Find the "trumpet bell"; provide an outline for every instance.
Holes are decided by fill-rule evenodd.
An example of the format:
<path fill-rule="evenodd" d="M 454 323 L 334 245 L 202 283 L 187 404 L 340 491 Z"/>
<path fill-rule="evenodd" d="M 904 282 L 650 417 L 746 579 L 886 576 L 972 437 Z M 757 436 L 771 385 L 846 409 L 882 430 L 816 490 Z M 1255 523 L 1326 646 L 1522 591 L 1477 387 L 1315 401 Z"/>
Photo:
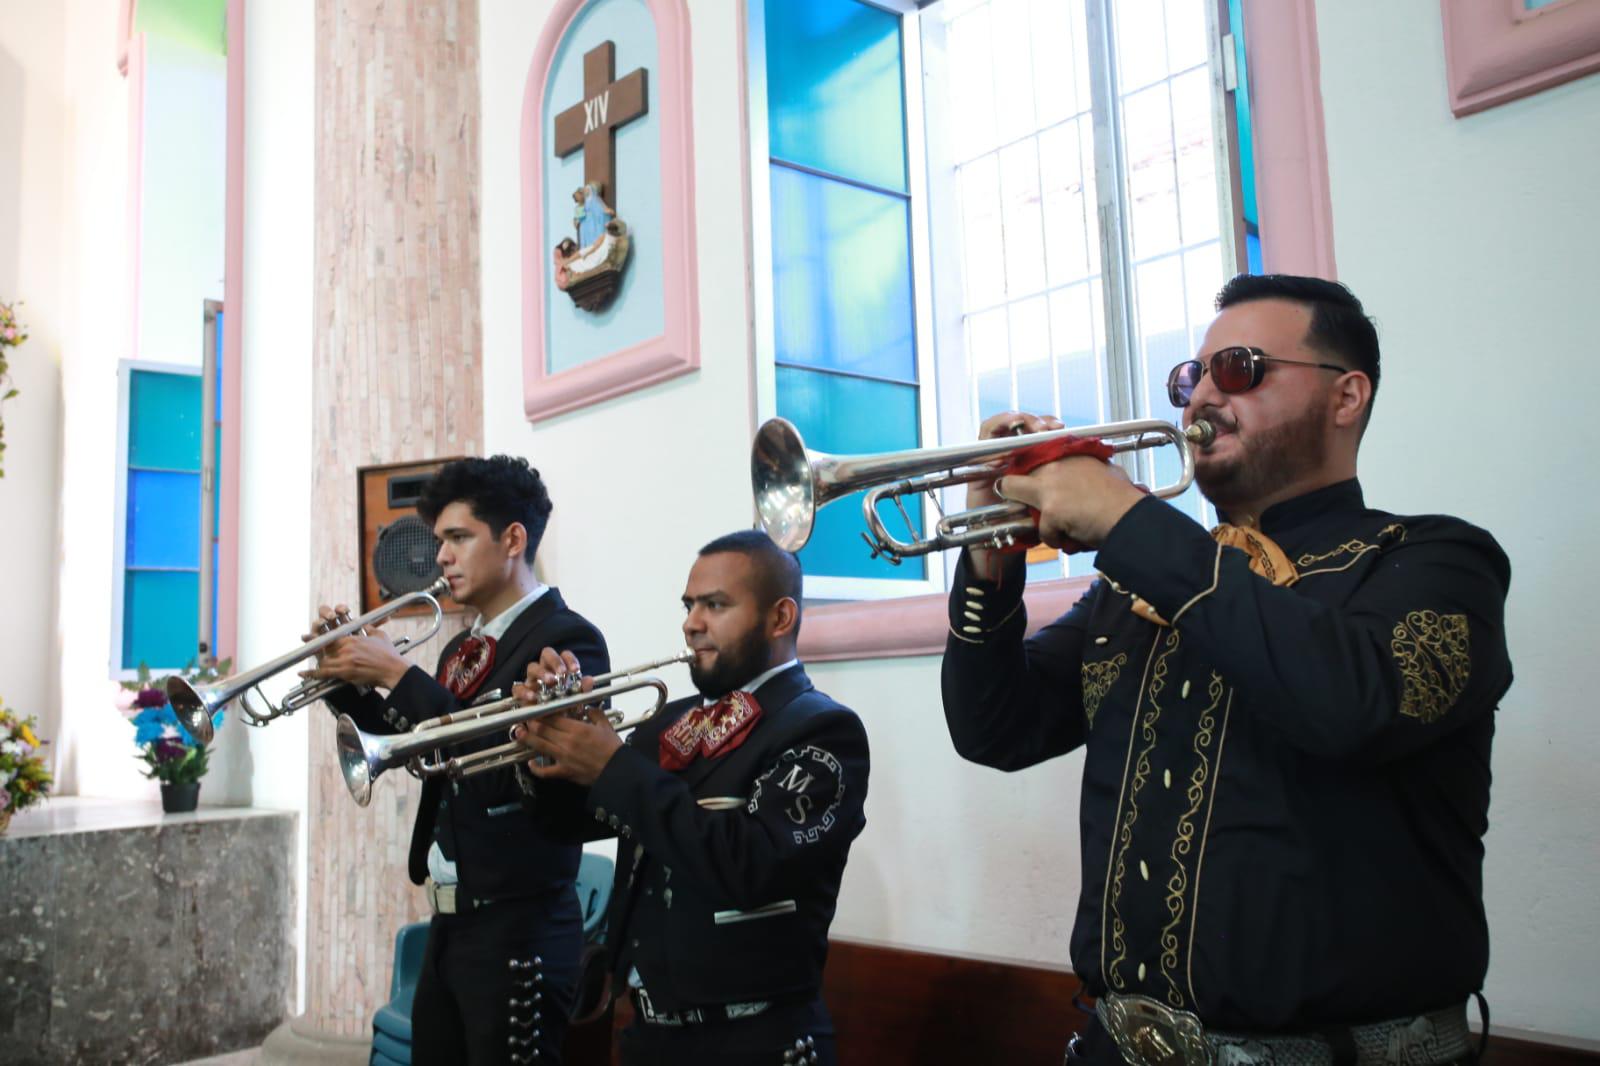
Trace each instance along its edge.
<path fill-rule="evenodd" d="M 375 767 L 366 747 L 365 737 L 350 717 L 341 714 L 336 727 L 336 747 L 340 770 L 352 798 L 363 808 L 370 803 L 375 776 L 382 770 Z"/>
<path fill-rule="evenodd" d="M 220 702 L 215 698 L 213 686 L 196 687 L 180 676 L 174 675 L 166 678 L 165 689 L 168 702 L 182 725 L 200 744 L 209 744 L 214 738 L 213 716 L 220 707 Z"/>
<path fill-rule="evenodd" d="M 787 551 L 798 551 L 811 537 L 818 505 L 816 483 L 809 456 L 800 433 L 793 424 L 783 418 L 772 418 L 760 427 L 752 450 L 751 471 L 756 506 L 761 525 L 776 544 Z"/>
<path fill-rule="evenodd" d="M 395 651 L 405 653 L 438 632 L 444 612 L 437 598 L 448 594 L 449 582 L 441 576 L 426 590 L 405 594 L 356 619 L 349 619 L 260 666 L 198 688 L 180 676 L 169 676 L 164 685 L 169 702 L 187 730 L 199 741 L 207 744 L 214 738 L 213 718 L 215 713 L 239 698 L 242 720 L 259 726 L 323 698 L 346 683 L 332 680 L 302 682 L 275 706 L 266 701 L 266 714 L 252 710 L 248 694 L 266 680 L 315 655 L 338 640 L 378 622 L 415 603 L 425 604 L 432 612 L 431 622 L 422 634 L 395 642 Z"/>

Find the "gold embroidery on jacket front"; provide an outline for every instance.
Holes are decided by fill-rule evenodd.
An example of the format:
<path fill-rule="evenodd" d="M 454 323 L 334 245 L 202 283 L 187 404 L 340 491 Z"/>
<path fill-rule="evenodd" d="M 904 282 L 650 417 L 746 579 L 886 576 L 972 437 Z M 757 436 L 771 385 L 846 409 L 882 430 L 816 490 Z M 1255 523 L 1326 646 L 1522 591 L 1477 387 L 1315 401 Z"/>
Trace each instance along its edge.
<path fill-rule="evenodd" d="M 1127 792 L 1126 808 L 1120 811 L 1116 836 L 1113 842 L 1113 862 L 1108 880 L 1107 905 L 1110 915 L 1110 942 L 1116 953 L 1109 963 L 1101 963 L 1106 979 L 1115 989 L 1122 990 L 1128 986 L 1118 969 L 1128 956 L 1125 935 L 1127 927 L 1121 915 L 1119 904 L 1126 871 L 1126 854 L 1131 844 L 1134 826 L 1139 816 L 1138 796 L 1151 776 L 1150 756 L 1156 745 L 1156 725 L 1163 713 L 1158 698 L 1165 687 L 1168 670 L 1167 661 L 1178 648 L 1180 637 L 1176 629 L 1168 629 L 1160 656 L 1156 659 L 1143 695 L 1147 710 L 1135 715 L 1134 734 L 1145 742 L 1134 761 L 1131 783 L 1124 775 L 1124 787 Z M 1106 944 L 1103 933 L 1102 959 Z M 1130 736 L 1130 751 L 1134 737 Z"/>
<path fill-rule="evenodd" d="M 1215 791 L 1215 774 L 1209 754 L 1217 725 L 1217 712 L 1226 691 L 1221 676 L 1213 671 L 1208 686 L 1209 705 L 1198 716 L 1196 732 L 1191 745 L 1197 760 L 1185 792 L 1190 805 L 1178 818 L 1175 838 L 1170 851 L 1174 869 L 1167 882 L 1166 908 L 1171 920 L 1163 927 L 1160 941 L 1162 950 L 1159 962 L 1161 973 L 1168 985 L 1166 1000 L 1172 1007 L 1182 1009 L 1190 1005 L 1178 983 L 1180 941 L 1179 932 L 1188 914 L 1192 925 L 1192 910 L 1187 900 L 1191 882 L 1188 860 L 1195 847 L 1196 818 L 1210 791 Z M 1203 839 L 1200 853 L 1195 855 L 1196 862 L 1203 856 Z"/>
<path fill-rule="evenodd" d="M 1401 714 L 1431 723 L 1447 714 L 1467 686 L 1470 677 L 1469 624 L 1465 614 L 1443 614 L 1430 610 L 1412 611 L 1393 630 L 1391 650 L 1402 677 Z"/>
<path fill-rule="evenodd" d="M 1087 726 L 1092 729 L 1095 716 L 1104 697 L 1119 678 L 1121 669 L 1127 662 L 1126 653 L 1118 653 L 1114 658 L 1097 662 L 1086 662 L 1082 664 L 1082 699 Z"/>

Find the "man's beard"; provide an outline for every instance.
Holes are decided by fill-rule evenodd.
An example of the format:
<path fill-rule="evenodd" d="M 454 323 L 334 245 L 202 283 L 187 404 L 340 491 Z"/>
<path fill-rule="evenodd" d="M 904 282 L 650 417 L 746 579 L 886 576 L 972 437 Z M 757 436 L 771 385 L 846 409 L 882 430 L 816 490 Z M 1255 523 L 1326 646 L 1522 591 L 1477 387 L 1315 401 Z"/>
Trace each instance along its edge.
<path fill-rule="evenodd" d="M 758 676 L 767 668 L 770 648 L 762 629 L 757 625 L 731 645 L 718 648 L 713 667 L 703 670 L 697 657 L 689 662 L 690 678 L 701 695 L 709 699 L 716 699 L 741 686 Z"/>
<path fill-rule="evenodd" d="M 1276 491 L 1306 473 L 1323 465 L 1328 451 L 1328 438 L 1323 424 L 1324 412 L 1320 404 L 1308 402 L 1304 410 L 1293 419 L 1248 438 L 1238 438 L 1242 454 L 1222 466 L 1214 465 L 1196 470 L 1196 481 L 1204 495 L 1222 512 L 1248 505 Z M 1197 418 L 1216 418 L 1217 414 L 1201 411 Z"/>

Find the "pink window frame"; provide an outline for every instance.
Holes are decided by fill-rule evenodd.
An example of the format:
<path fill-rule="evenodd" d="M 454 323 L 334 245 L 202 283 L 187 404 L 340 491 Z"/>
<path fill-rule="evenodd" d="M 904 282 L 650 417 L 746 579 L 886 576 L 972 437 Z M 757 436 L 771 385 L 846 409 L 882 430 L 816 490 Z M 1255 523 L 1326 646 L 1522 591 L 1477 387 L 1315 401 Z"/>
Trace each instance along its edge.
<path fill-rule="evenodd" d="M 1264 247 L 1264 270 L 1336 278 L 1332 222 L 1314 4 L 1313 0 L 1247 0 L 1244 7 L 1257 151 L 1257 189 L 1261 231 L 1270 236 Z M 807 609 L 800 639 L 800 654 L 809 661 L 831 661 L 942 654 L 948 629 L 947 594 L 936 594 L 895 600 L 830 604 Z M 1092 578 L 1078 578 L 1031 584 L 1024 594 L 1030 634 L 1059 616 L 1087 590 Z"/>
<path fill-rule="evenodd" d="M 240 441 L 243 285 L 245 0 L 226 0 L 227 57 L 226 70 L 224 309 L 223 349 L 220 355 L 222 374 L 222 452 L 217 461 L 223 491 L 219 503 L 219 534 L 217 646 L 212 653 L 219 658 L 232 657 L 237 646 Z M 138 359 L 140 271 L 143 231 L 141 222 L 144 139 L 144 35 L 135 33 L 138 0 L 123 0 L 118 9 L 117 64 L 119 72 L 129 79 L 129 160 L 127 214 L 130 242 L 129 286 L 131 291 L 128 351 L 130 359 Z"/>
<path fill-rule="evenodd" d="M 523 241 L 522 266 L 524 283 L 523 320 L 524 410 L 529 421 L 538 421 L 691 372 L 700 366 L 693 166 L 692 59 L 688 14 L 683 0 L 645 0 L 657 27 L 658 68 L 650 78 L 650 104 L 660 122 L 664 304 L 664 330 L 660 335 L 588 363 L 557 373 L 548 372 L 544 325 L 550 256 L 541 203 L 544 171 L 542 125 L 545 87 L 554 53 L 572 23 L 590 0 L 560 0 L 553 8 L 538 40 L 526 80 L 521 124 Z"/>
<path fill-rule="evenodd" d="M 1520 0 L 1440 0 L 1450 107 L 1456 117 L 1466 116 L 1600 70 L 1600 5 L 1586 1 L 1570 0 L 1529 11 Z"/>

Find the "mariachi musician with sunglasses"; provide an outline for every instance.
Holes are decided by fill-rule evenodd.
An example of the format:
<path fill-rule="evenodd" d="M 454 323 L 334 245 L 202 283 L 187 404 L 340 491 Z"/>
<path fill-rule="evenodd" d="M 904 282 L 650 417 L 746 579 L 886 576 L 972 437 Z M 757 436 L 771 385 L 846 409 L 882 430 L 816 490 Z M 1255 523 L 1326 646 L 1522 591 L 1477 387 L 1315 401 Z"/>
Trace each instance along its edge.
<path fill-rule="evenodd" d="M 1072 1040 L 1069 1063 L 1471 1063 L 1466 1006 L 1486 978 L 1488 943 L 1481 874 L 1494 710 L 1512 680 L 1503 623 L 1510 563 L 1491 535 L 1454 517 L 1396 515 L 1367 507 L 1355 467 L 1379 378 L 1378 335 L 1359 302 L 1343 285 L 1308 277 L 1239 275 L 1223 287 L 1199 356 L 1173 369 L 1168 389 L 1186 424 L 1205 418 L 1218 432 L 1196 455 L 1196 480 L 1224 523 L 1209 533 L 1180 511 L 1132 486 L 1115 466 L 1081 455 L 1002 479 L 998 493 L 1036 508 L 1045 544 L 1095 549 L 1100 578 L 1068 613 L 1027 638 L 1022 555 L 966 549 L 953 585 L 942 692 L 954 746 L 967 759 L 1011 772 L 1084 747 L 1080 812 L 1082 883 L 1069 954 L 1096 1005 L 1088 1026 Z M 1012 413 L 988 419 L 983 435 L 1058 428 L 1056 420 Z M 996 502 L 991 488 L 973 487 L 969 506 Z"/>

